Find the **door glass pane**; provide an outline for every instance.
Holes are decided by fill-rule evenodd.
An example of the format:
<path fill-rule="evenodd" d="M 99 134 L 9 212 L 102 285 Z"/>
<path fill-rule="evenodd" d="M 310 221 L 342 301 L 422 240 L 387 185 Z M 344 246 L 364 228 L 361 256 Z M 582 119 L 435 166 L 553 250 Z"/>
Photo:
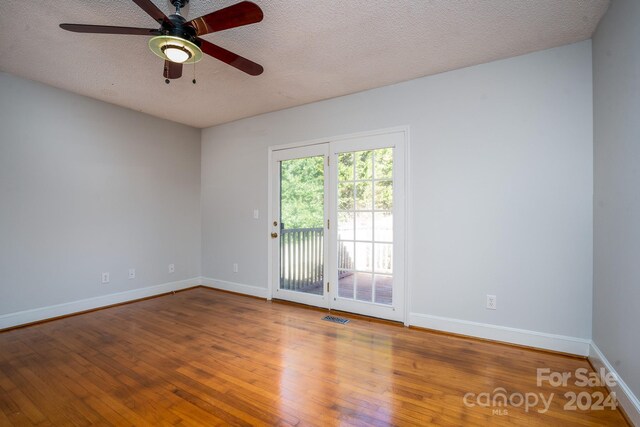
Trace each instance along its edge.
<path fill-rule="evenodd" d="M 340 183 L 338 189 L 339 196 L 338 205 L 338 210 L 346 210 L 350 211 L 353 210 L 354 202 L 354 185 L 351 181 L 350 183 Z"/>
<path fill-rule="evenodd" d="M 339 181 L 353 181 L 354 177 L 354 164 L 353 160 L 354 154 L 352 153 L 341 153 L 338 157 L 338 165 L 339 169 L 338 172 L 339 176 L 338 177 Z"/>
<path fill-rule="evenodd" d="M 375 232 L 375 241 L 380 242 L 393 242 L 393 217 L 391 212 L 374 212 Z"/>
<path fill-rule="evenodd" d="M 384 148 L 386 149 L 375 150 L 374 168 L 375 172 L 375 179 L 388 179 L 392 178 L 393 160 L 393 148 Z"/>
<path fill-rule="evenodd" d="M 372 178 L 373 174 L 372 151 L 361 151 L 355 153 L 356 171 L 356 179 L 361 180 L 369 180 Z"/>
<path fill-rule="evenodd" d="M 372 241 L 373 235 L 373 216 L 372 212 L 356 212 L 356 222 L 355 239 L 362 241 Z"/>
<path fill-rule="evenodd" d="M 338 297 L 379 304 L 391 305 L 393 300 L 393 148 L 381 149 L 338 154 L 338 169 L 338 269 Z"/>
<path fill-rule="evenodd" d="M 356 270 L 361 271 L 372 271 L 373 262 L 372 255 L 372 243 L 360 242 L 356 242 L 355 247 L 355 266 Z"/>
<path fill-rule="evenodd" d="M 374 245 L 374 271 L 377 273 L 392 273 L 392 255 L 393 245 L 385 243 L 379 243 L 375 242 Z"/>
<path fill-rule="evenodd" d="M 324 219 L 324 155 L 305 158 L 280 161 L 280 168 L 280 289 L 311 294 L 323 295 L 324 272 L 323 247 Z"/>
<path fill-rule="evenodd" d="M 358 182 L 355 184 L 356 190 L 356 210 L 371 210 L 372 206 L 372 193 L 373 187 L 371 182 Z"/>
<path fill-rule="evenodd" d="M 375 274 L 374 278 L 374 282 L 375 302 L 381 304 L 392 304 L 392 276 L 386 275 Z"/>
<path fill-rule="evenodd" d="M 356 299 L 360 301 L 371 302 L 373 295 L 373 275 L 369 273 L 356 272 Z"/>
<path fill-rule="evenodd" d="M 338 273 L 339 283 L 338 292 L 338 296 L 341 298 L 354 299 L 354 285 L 355 277 L 353 271 L 343 270 L 339 270 Z"/>
<path fill-rule="evenodd" d="M 338 256 L 338 269 L 343 270 L 354 270 L 354 242 L 344 241 L 339 242 Z"/>
<path fill-rule="evenodd" d="M 354 240 L 354 212 L 338 212 L 338 240 Z"/>
<path fill-rule="evenodd" d="M 375 190 L 374 205 L 376 210 L 392 210 L 392 205 L 393 199 L 392 194 L 393 190 L 392 181 L 388 180 L 384 180 L 380 181 L 376 181 L 374 185 L 375 186 Z"/>

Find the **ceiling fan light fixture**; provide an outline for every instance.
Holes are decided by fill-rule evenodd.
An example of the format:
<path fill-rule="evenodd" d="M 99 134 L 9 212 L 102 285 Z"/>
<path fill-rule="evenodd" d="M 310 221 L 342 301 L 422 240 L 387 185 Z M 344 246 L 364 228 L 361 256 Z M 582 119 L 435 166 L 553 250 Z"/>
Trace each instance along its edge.
<path fill-rule="evenodd" d="M 195 63 L 202 59 L 203 54 L 200 48 L 195 44 L 185 39 L 179 37 L 166 35 L 162 35 L 151 38 L 149 42 L 149 48 L 159 57 L 166 60 L 177 63 Z"/>
<path fill-rule="evenodd" d="M 168 59 L 173 62 L 178 63 L 183 63 L 189 59 L 192 55 L 190 51 L 182 46 L 170 44 L 165 44 L 161 49 Z"/>

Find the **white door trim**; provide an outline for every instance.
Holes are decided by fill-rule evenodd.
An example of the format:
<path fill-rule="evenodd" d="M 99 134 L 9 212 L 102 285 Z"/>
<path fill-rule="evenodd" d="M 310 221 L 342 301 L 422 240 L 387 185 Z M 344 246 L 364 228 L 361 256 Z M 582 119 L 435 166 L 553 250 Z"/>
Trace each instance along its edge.
<path fill-rule="evenodd" d="M 272 229 L 273 201 L 273 162 L 275 153 L 283 149 L 296 148 L 363 137 L 402 132 L 404 136 L 404 211 L 403 215 L 404 229 L 404 284 L 404 305 L 403 322 L 405 326 L 409 325 L 410 302 L 411 296 L 409 281 L 411 268 L 410 235 L 411 223 L 410 206 L 411 208 L 410 171 L 409 153 L 410 149 L 410 127 L 407 125 L 338 135 L 270 146 L 267 154 L 268 170 L 267 190 L 269 219 L 265 235 L 268 258 L 268 301 L 272 298 L 274 286 L 273 279 L 273 247 L 270 235 Z"/>

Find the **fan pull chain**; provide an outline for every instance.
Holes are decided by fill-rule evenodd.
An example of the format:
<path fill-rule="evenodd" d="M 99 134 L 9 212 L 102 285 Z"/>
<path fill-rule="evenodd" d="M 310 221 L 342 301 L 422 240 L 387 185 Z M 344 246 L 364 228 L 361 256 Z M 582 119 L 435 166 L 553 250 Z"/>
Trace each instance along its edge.
<path fill-rule="evenodd" d="M 194 62 L 193 65 L 193 78 L 192 82 L 195 86 L 196 82 L 196 62 Z"/>

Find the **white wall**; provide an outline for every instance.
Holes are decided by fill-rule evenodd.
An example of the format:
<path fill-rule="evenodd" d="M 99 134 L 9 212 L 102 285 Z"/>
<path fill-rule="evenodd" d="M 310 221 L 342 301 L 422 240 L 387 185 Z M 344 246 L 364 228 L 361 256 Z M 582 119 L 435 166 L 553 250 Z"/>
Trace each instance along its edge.
<path fill-rule="evenodd" d="M 102 296 L 200 276 L 200 131 L 5 74 L 0 72 L 0 315 Z M 111 281 L 107 286 L 100 283 L 102 271 L 110 271 Z M 137 279 L 127 280 L 129 267 L 137 268 Z M 169 263 L 175 263 L 176 273 L 168 274 Z M 16 319 L 37 319 L 36 315 Z"/>
<path fill-rule="evenodd" d="M 640 151 L 640 2 L 633 0 L 614 0 L 593 37 L 595 182 L 594 203 L 594 293 L 593 338 L 597 346 L 636 396 L 640 396 Z M 636 397 L 636 421 L 640 426 L 640 405 Z"/>
<path fill-rule="evenodd" d="M 427 325 L 454 319 L 578 338 L 581 346 L 591 337 L 592 283 L 592 104 L 591 41 L 584 42 L 455 71 L 255 117 L 203 130 L 202 140 L 203 276 L 265 289 L 267 285 L 267 161 L 267 150 L 270 146 L 409 124 L 411 133 L 410 150 L 411 219 L 409 237 L 411 311 Z M 498 311 L 485 310 L 485 294 L 497 294 Z M 261 220 L 252 219 L 253 208 L 260 208 Z M 232 273 L 232 263 L 239 263 L 240 273 Z M 470 328 L 483 325 L 464 323 Z"/>

